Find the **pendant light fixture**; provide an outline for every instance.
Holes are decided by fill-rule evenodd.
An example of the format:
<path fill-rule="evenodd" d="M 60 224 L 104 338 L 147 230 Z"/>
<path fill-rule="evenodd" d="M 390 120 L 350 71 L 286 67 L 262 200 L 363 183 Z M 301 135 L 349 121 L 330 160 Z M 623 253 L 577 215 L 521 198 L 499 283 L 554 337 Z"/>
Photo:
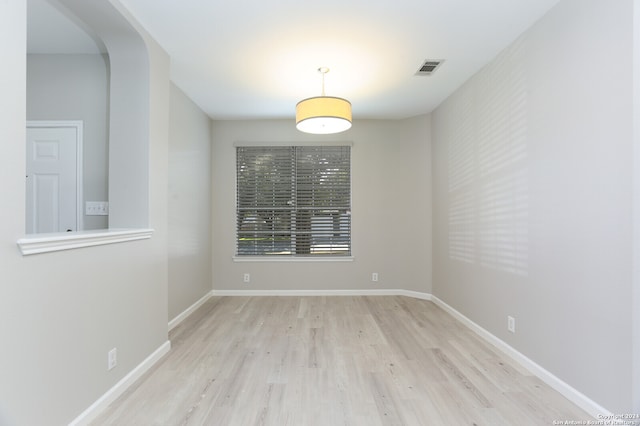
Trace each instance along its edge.
<path fill-rule="evenodd" d="M 317 70 L 322 74 L 322 95 L 318 97 L 314 97 L 302 100 L 296 106 L 296 128 L 303 132 L 317 134 L 328 134 L 337 133 L 348 130 L 352 124 L 352 120 L 351 103 L 343 98 L 325 96 L 325 88 L 324 81 L 325 75 L 329 72 L 329 68 L 322 67 Z"/>

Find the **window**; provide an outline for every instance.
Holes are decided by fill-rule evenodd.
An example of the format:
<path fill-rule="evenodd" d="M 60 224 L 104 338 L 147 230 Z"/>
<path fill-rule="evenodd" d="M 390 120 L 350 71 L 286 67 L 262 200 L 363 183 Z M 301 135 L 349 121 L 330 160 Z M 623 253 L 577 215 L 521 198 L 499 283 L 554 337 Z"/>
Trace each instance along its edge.
<path fill-rule="evenodd" d="M 332 256 L 349 256 L 351 252 L 351 229 L 350 146 L 273 146 L 269 147 L 237 147 L 237 212 L 236 234 L 237 236 L 237 256 L 292 256 L 299 257 Z"/>

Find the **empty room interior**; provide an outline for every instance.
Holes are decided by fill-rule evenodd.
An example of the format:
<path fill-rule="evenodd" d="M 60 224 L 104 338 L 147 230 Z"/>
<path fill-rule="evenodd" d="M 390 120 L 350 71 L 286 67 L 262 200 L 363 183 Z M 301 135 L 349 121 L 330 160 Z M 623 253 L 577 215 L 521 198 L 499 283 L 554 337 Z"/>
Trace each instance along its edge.
<path fill-rule="evenodd" d="M 0 222 L 0 425 L 457 425 L 640 424 L 640 0 L 500 0 L 302 1 L 0 0 L 0 114 L 2 218 Z"/>

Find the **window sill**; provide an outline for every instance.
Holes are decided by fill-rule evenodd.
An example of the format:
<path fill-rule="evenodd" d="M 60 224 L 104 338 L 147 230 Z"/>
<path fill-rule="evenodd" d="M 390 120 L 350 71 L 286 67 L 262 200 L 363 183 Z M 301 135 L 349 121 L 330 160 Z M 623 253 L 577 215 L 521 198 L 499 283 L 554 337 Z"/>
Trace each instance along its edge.
<path fill-rule="evenodd" d="M 23 256 L 58 251 L 87 247 L 125 242 L 151 238 L 154 229 L 106 229 L 102 230 L 83 231 L 70 233 L 35 234 L 24 237 L 18 240 L 17 244 Z"/>
<path fill-rule="evenodd" d="M 354 260 L 354 256 L 339 256 L 311 257 L 301 257 L 271 256 L 233 256 L 233 262 L 350 262 Z"/>

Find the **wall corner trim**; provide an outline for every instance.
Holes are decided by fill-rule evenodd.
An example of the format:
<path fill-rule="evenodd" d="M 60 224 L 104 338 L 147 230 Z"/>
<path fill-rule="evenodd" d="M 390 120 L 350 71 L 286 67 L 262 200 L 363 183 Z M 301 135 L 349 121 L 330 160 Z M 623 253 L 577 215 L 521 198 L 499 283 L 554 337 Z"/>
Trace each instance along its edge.
<path fill-rule="evenodd" d="M 137 366 L 111 388 L 69 424 L 69 426 L 82 426 L 87 425 L 96 418 L 110 404 L 120 396 L 137 380 L 154 365 L 166 354 L 170 351 L 171 344 L 168 340 L 158 348 Z"/>
<path fill-rule="evenodd" d="M 177 326 L 190 315 L 201 306 L 210 298 L 211 298 L 213 294 L 213 290 L 207 293 L 197 301 L 178 315 L 171 320 L 168 324 L 168 330 L 170 331 Z"/>

